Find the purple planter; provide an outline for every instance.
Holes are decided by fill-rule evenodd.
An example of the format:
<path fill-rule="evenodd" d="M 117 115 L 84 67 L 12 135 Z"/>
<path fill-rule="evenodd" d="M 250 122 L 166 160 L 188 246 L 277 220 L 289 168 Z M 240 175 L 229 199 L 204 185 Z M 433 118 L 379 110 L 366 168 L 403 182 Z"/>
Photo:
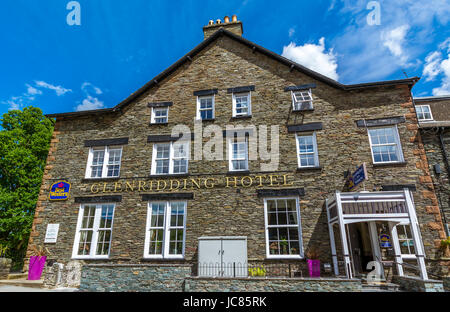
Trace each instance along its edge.
<path fill-rule="evenodd" d="M 320 260 L 317 260 L 307 259 L 307 261 L 309 272 L 310 277 L 320 277 Z"/>
<path fill-rule="evenodd" d="M 28 275 L 28 280 L 38 280 L 40 279 L 45 265 L 46 257 L 47 256 L 38 257 L 40 256 L 31 256 L 30 259 Z"/>

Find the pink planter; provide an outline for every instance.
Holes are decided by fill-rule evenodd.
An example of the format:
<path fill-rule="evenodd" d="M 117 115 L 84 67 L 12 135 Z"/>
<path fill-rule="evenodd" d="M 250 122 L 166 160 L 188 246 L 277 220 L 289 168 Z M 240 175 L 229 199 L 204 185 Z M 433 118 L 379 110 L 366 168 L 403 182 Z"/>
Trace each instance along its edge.
<path fill-rule="evenodd" d="M 38 257 L 40 256 L 31 256 L 30 259 L 28 275 L 28 280 L 38 280 L 40 279 L 45 265 L 46 257 L 47 256 Z"/>
<path fill-rule="evenodd" d="M 310 277 L 320 277 L 320 260 L 315 260 L 307 259 L 307 261 L 309 272 Z"/>

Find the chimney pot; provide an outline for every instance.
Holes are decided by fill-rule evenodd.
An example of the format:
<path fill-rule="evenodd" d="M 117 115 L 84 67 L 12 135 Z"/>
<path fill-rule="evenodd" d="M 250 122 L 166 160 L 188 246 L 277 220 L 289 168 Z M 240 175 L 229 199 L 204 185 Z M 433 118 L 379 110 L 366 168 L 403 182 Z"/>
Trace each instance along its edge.
<path fill-rule="evenodd" d="M 208 24 L 209 25 L 213 25 L 214 23 L 213 19 L 212 21 L 211 19 Z"/>
<path fill-rule="evenodd" d="M 230 20 L 229 16 L 225 16 L 224 19 L 224 23 L 229 23 L 230 21 Z"/>
<path fill-rule="evenodd" d="M 216 22 L 216 24 L 221 24 L 221 20 L 219 19 L 217 19 Z"/>
<path fill-rule="evenodd" d="M 232 17 L 232 22 L 237 22 L 237 15 L 234 14 Z"/>

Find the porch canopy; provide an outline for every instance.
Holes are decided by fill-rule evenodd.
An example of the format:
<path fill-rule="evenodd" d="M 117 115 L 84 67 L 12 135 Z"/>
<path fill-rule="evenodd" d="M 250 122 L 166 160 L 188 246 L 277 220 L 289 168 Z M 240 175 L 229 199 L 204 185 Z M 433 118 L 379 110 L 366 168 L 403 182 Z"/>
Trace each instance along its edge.
<path fill-rule="evenodd" d="M 391 239 L 395 254 L 397 273 L 403 277 L 403 260 L 398 239 L 396 225 L 400 223 L 410 225 L 411 232 L 415 249 L 415 257 L 417 260 L 421 278 L 427 281 L 428 277 L 426 270 L 424 258 L 425 256 L 415 209 L 412 197 L 409 190 L 406 188 L 401 191 L 365 192 L 342 192 L 336 191 L 334 195 L 330 198 L 326 199 L 326 209 L 327 213 L 333 263 L 335 275 L 339 275 L 338 263 L 333 225 L 337 223 L 339 234 L 341 240 L 345 271 L 347 278 L 352 278 L 354 275 L 351 264 L 349 242 L 346 224 L 361 222 L 367 222 L 369 226 L 371 242 L 375 260 L 381 261 L 381 253 L 375 221 L 387 221 L 391 232 Z"/>

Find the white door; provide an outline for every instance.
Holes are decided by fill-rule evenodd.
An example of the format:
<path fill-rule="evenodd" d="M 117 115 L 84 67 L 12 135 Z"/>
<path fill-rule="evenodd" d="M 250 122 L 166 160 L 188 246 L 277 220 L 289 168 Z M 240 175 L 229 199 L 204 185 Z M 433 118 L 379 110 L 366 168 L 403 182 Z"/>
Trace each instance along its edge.
<path fill-rule="evenodd" d="M 240 237 L 232 238 L 234 237 L 227 237 L 222 240 L 222 244 L 223 252 L 222 256 L 223 268 L 223 276 L 230 277 L 247 277 L 248 268 L 247 265 L 247 242 L 246 238 Z"/>
<path fill-rule="evenodd" d="M 213 238 L 199 238 L 198 263 L 198 276 L 221 276 L 222 268 L 222 254 L 222 243 L 221 239 Z"/>

